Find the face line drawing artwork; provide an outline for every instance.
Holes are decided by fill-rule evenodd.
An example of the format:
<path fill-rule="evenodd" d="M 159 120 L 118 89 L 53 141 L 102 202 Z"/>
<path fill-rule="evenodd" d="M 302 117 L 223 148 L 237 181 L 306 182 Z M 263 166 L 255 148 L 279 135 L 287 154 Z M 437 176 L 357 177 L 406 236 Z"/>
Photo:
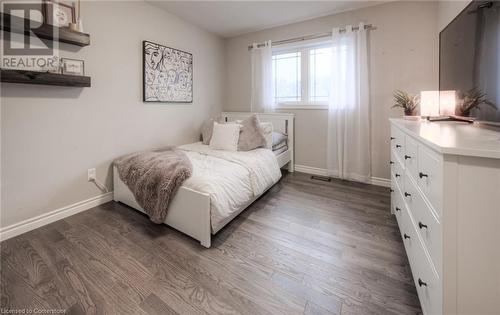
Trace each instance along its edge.
<path fill-rule="evenodd" d="M 143 102 L 150 102 L 192 103 L 193 99 L 193 55 L 183 51 L 153 43 L 148 41 L 143 41 Z"/>
<path fill-rule="evenodd" d="M 159 46 L 151 43 L 147 43 L 144 49 L 145 51 L 147 64 L 151 69 L 156 70 L 158 66 L 161 62 L 163 58 L 163 53 Z"/>

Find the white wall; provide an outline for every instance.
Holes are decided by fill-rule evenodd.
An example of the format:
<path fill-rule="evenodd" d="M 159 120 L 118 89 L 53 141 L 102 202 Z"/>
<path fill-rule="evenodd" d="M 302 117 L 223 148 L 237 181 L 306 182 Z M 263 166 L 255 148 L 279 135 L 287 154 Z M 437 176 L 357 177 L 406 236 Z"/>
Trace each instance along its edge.
<path fill-rule="evenodd" d="M 125 2 L 82 1 L 83 18 L 85 31 L 91 34 L 91 45 L 78 50 L 73 46 L 66 45 L 62 47 L 61 56 L 85 60 L 86 71 L 92 78 L 92 88 L 79 88 L 21 85 L 1 83 L 1 157 L 2 173 L 1 228 L 89 198 L 102 193 L 92 184 L 87 182 L 87 168 L 97 167 L 97 177 L 112 189 L 111 169 L 110 164 L 114 158 L 132 151 L 171 144 L 181 144 L 198 140 L 200 126 L 203 120 L 221 111 L 223 99 L 224 55 L 224 44 L 223 40 L 143 1 Z M 142 102 L 142 40 L 148 40 L 190 52 L 194 54 L 194 102 L 190 104 L 150 104 Z"/>
<path fill-rule="evenodd" d="M 370 79 L 371 83 L 370 96 L 372 112 L 372 176 L 382 178 L 389 178 L 389 139 L 390 135 L 388 118 L 403 115 L 400 111 L 390 109 L 392 103 L 392 94 L 395 88 L 417 93 L 421 90 L 438 89 L 438 55 L 437 2 L 404 2 L 394 2 L 293 24 L 252 33 L 226 40 L 226 103 L 225 110 L 240 111 L 248 111 L 250 106 L 250 59 L 247 46 L 253 42 L 260 42 L 266 40 L 276 40 L 329 31 L 334 27 L 363 22 L 372 24 L 378 28 L 370 33 Z M 327 110 L 286 110 L 296 114 L 296 164 L 319 168 L 326 168 L 326 156 Z"/>
<path fill-rule="evenodd" d="M 438 8 L 438 31 L 443 30 L 462 10 L 472 1 L 453 0 L 455 1 L 439 1 Z"/>

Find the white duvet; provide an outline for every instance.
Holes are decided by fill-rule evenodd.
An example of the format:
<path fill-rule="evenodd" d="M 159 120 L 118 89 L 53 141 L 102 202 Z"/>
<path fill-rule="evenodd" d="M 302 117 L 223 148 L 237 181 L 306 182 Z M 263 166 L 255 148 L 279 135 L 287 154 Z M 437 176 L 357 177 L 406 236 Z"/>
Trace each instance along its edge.
<path fill-rule="evenodd" d="M 193 175 L 183 183 L 183 186 L 210 195 L 211 203 L 211 222 L 212 230 L 216 231 L 244 207 L 252 200 L 278 181 L 282 175 L 275 155 L 268 149 L 258 149 L 244 152 L 240 151 L 234 152 L 213 149 L 199 142 L 178 147 L 185 152 L 193 165 Z"/>

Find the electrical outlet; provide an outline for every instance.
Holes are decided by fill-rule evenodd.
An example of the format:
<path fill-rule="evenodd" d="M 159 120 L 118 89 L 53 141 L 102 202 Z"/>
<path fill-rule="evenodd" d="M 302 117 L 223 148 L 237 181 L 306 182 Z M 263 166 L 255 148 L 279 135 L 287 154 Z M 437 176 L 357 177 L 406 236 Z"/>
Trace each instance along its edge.
<path fill-rule="evenodd" d="M 95 180 L 96 178 L 96 169 L 94 168 L 90 169 L 88 169 L 88 180 L 89 182 Z"/>

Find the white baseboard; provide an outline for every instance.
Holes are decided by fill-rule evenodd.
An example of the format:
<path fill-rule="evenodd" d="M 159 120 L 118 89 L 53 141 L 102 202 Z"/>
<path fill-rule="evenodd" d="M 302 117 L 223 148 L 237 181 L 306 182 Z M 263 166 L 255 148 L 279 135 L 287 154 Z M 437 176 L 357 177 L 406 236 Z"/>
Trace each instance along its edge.
<path fill-rule="evenodd" d="M 308 174 L 322 176 L 328 176 L 328 171 L 325 169 L 313 167 L 302 165 L 297 165 L 296 163 L 295 167 L 295 171 L 298 172 L 306 173 Z"/>
<path fill-rule="evenodd" d="M 375 177 L 371 177 L 370 181 L 372 185 L 374 185 L 386 187 L 391 187 L 391 183 L 390 179 Z"/>
<path fill-rule="evenodd" d="M 324 176 L 329 176 L 328 171 L 329 170 L 325 169 L 296 164 L 295 167 L 295 171 L 309 174 L 313 175 Z M 369 183 L 369 184 L 386 187 L 390 187 L 391 186 L 390 179 L 381 178 L 375 177 L 371 177 Z"/>
<path fill-rule="evenodd" d="M 113 200 L 113 192 L 107 192 L 107 193 L 78 202 L 74 204 L 63 207 L 41 215 L 22 221 L 0 229 L 0 241 L 8 239 L 56 221 L 84 211 L 108 202 Z"/>

